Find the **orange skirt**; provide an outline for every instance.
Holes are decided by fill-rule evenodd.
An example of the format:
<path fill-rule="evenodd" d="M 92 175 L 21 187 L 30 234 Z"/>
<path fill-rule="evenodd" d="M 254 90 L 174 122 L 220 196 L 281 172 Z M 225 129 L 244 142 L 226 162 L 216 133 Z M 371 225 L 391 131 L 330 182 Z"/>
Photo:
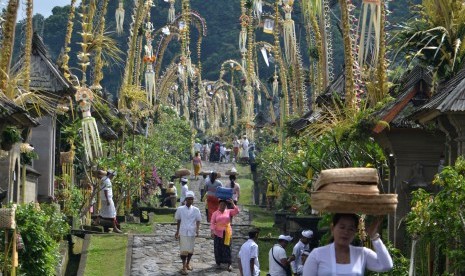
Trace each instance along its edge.
<path fill-rule="evenodd" d="M 219 206 L 219 201 L 217 197 L 212 195 L 207 195 L 207 199 L 208 213 L 208 221 L 210 221 L 211 217 L 214 212 L 218 210 Z"/>
<path fill-rule="evenodd" d="M 193 165 L 194 169 L 194 175 L 197 176 L 199 175 L 201 167 L 200 164 L 195 164 Z"/>

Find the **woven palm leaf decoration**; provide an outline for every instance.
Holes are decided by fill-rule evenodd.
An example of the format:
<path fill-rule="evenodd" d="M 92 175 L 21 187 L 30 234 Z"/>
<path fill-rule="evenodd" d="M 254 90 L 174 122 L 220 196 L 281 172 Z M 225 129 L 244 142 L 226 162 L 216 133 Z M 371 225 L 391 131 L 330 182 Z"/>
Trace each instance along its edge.
<path fill-rule="evenodd" d="M 358 60 L 359 66 L 367 62 L 368 53 L 371 52 L 372 54 L 373 64 L 377 63 L 378 54 L 380 45 L 380 36 L 381 32 L 380 28 L 381 24 L 381 0 L 363 0 L 362 5 L 362 13 L 361 28 L 359 46 L 358 56 Z M 374 34 L 372 37 L 372 32 Z"/>
<path fill-rule="evenodd" d="M 123 0 L 120 0 L 118 6 L 115 13 L 116 25 L 116 31 L 118 35 L 121 35 L 123 32 L 124 17 L 125 17 L 124 3 Z"/>
<path fill-rule="evenodd" d="M 146 66 L 145 75 L 145 88 L 147 96 L 147 101 L 150 105 L 156 101 L 155 80 L 155 74 L 153 68 L 153 64 L 156 58 L 153 53 L 153 48 L 152 43 L 153 39 L 152 35 L 153 29 L 153 25 L 149 20 L 145 25 L 145 29 L 146 45 L 144 46 L 145 54 L 143 60 Z"/>
<path fill-rule="evenodd" d="M 84 87 L 80 87 L 77 91 L 75 95 L 76 102 L 78 102 L 79 108 L 81 110 L 83 119 L 82 120 L 82 135 L 86 158 L 87 162 L 90 162 L 96 158 L 103 156 L 103 152 L 98 130 L 97 125 L 95 119 L 91 115 L 90 108 L 91 110 L 91 105 L 94 99 L 93 92 L 88 88 Z"/>
<path fill-rule="evenodd" d="M 283 9 L 285 13 L 285 18 L 283 24 L 283 35 L 284 39 L 285 55 L 287 63 L 290 64 L 295 62 L 296 54 L 296 43 L 295 24 L 292 18 L 293 4 L 294 0 L 283 0 Z"/>

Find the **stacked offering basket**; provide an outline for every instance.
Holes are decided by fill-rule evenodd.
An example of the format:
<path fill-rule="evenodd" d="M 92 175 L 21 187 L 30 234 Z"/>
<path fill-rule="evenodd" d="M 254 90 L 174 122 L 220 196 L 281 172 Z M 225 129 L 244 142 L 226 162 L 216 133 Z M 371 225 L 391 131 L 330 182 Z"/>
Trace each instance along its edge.
<path fill-rule="evenodd" d="M 397 205 L 397 194 L 380 194 L 378 189 L 379 177 L 376 169 L 370 168 L 341 168 L 337 169 L 322 170 L 314 186 L 314 190 L 311 195 L 311 205 L 314 210 L 335 213 L 361 213 L 369 215 L 383 215 L 395 212 Z"/>

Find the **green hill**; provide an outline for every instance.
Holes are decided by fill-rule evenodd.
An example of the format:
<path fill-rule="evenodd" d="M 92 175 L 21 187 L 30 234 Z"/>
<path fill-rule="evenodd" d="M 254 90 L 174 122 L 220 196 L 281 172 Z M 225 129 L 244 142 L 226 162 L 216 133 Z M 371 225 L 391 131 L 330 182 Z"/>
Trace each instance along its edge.
<path fill-rule="evenodd" d="M 240 6 L 239 1 L 223 0 L 206 1 L 202 0 L 192 0 L 190 9 L 198 11 L 205 18 L 208 30 L 207 37 L 204 38 L 202 48 L 203 79 L 217 80 L 219 74 L 219 67 L 222 62 L 228 59 L 240 59 L 238 48 Z M 64 7 L 55 7 L 52 11 L 52 15 L 47 18 L 37 14 L 34 19 L 37 31 L 42 34 L 43 39 L 49 50 L 51 57 L 55 60 L 59 55 L 64 43 L 69 6 Z M 119 88 L 123 72 L 124 64 L 111 64 L 111 66 L 104 69 L 104 79 L 101 85 L 112 94 L 116 94 Z M 410 2 L 418 3 L 422 0 L 397 0 L 388 2 L 391 13 L 388 18 L 393 26 L 398 22 L 402 22 L 410 16 L 408 6 Z M 296 1 L 294 12 L 297 38 L 304 58 L 304 66 L 308 67 L 307 47 L 305 37 L 305 32 L 302 15 L 300 11 L 300 1 Z M 334 72 L 339 73 L 342 67 L 342 43 L 336 26 L 337 20 L 334 15 L 338 13 L 336 7 L 333 15 L 334 57 Z M 152 11 L 151 17 L 156 29 L 160 28 L 166 25 L 169 4 L 163 1 L 157 0 Z M 132 10 L 133 1 L 125 1 L 125 13 L 124 34 L 120 36 L 113 35 L 117 40 L 120 47 L 126 54 L 128 33 Z M 76 68 L 76 55 L 80 49 L 77 43 L 80 39 L 79 34 L 80 26 L 77 15 L 72 39 L 70 67 Z M 106 24 L 109 31 L 115 31 L 115 11 L 117 7 L 117 1 L 110 1 L 106 18 Z M 179 51 L 179 45 L 178 41 L 172 41 L 165 53 L 163 64 L 168 64 Z M 271 76 L 274 67 L 267 68 L 261 56 L 258 56 L 260 76 L 265 79 Z M 21 42 L 24 38 L 23 23 L 19 21 L 17 29 L 15 56 L 20 52 Z M 193 62 L 196 62 L 196 48 L 197 32 L 193 29 L 191 49 Z M 272 36 L 256 30 L 256 39 L 272 42 Z M 176 12 L 180 12 L 180 1 L 177 1 Z M 360 0 L 353 2 L 359 8 Z M 80 76 L 80 72 L 74 68 L 74 73 Z"/>

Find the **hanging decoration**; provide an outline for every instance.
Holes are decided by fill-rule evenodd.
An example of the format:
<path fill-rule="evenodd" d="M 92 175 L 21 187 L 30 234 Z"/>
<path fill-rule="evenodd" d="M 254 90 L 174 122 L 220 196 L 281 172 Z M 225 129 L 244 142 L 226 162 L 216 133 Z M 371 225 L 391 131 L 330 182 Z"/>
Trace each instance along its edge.
<path fill-rule="evenodd" d="M 253 0 L 253 5 L 254 13 L 258 20 L 258 22 L 260 22 L 262 13 L 263 11 L 263 1 L 261 0 Z"/>
<path fill-rule="evenodd" d="M 272 95 L 273 97 L 278 96 L 279 89 L 278 76 L 276 71 L 276 67 L 275 66 L 275 70 L 273 78 L 274 80 L 273 79 L 272 90 Z"/>
<path fill-rule="evenodd" d="M 240 21 L 241 26 L 241 30 L 239 36 L 239 48 L 242 58 L 241 62 L 242 68 L 246 68 L 246 64 L 247 44 L 247 28 L 250 22 L 250 18 L 247 16 L 246 12 L 247 10 L 245 6 L 245 0 L 241 0 L 241 15 L 239 19 Z"/>
<path fill-rule="evenodd" d="M 143 60 L 146 66 L 145 75 L 145 87 L 147 98 L 147 102 L 151 105 L 156 101 L 155 80 L 155 74 L 153 68 L 153 64 L 157 58 L 153 54 L 153 50 L 152 43 L 153 39 L 152 35 L 153 29 L 154 31 L 153 25 L 149 20 L 145 25 L 145 29 L 146 45 L 144 46 L 145 54 Z M 149 19 L 151 17 L 148 17 L 148 21 Z"/>
<path fill-rule="evenodd" d="M 80 109 L 82 113 L 82 136 L 85 152 L 87 162 L 89 163 L 96 158 L 103 156 L 102 146 L 100 140 L 99 133 L 95 119 L 91 115 L 90 111 L 92 102 L 94 99 L 93 92 L 89 88 L 83 87 L 79 87 L 75 95 L 75 99 L 78 104 Z"/>
<path fill-rule="evenodd" d="M 269 64 L 268 55 L 267 51 L 265 47 L 262 47 L 260 50 L 264 59 L 265 62 L 268 67 L 269 67 Z"/>
<path fill-rule="evenodd" d="M 292 18 L 291 14 L 293 10 L 293 0 L 283 0 L 283 9 L 285 13 L 285 19 L 283 25 L 283 32 L 284 42 L 286 61 L 290 64 L 295 62 L 296 48 L 296 43 L 295 24 Z"/>
<path fill-rule="evenodd" d="M 273 19 L 267 18 L 264 21 L 264 25 L 263 32 L 269 34 L 273 34 L 274 26 L 275 23 Z"/>
<path fill-rule="evenodd" d="M 115 13 L 116 25 L 116 32 L 118 35 L 122 35 L 123 33 L 123 29 L 124 19 L 125 15 L 124 4 L 123 0 L 120 0 L 118 6 Z"/>
<path fill-rule="evenodd" d="M 169 0 L 170 6 L 168 13 L 168 23 L 173 23 L 175 19 L 175 0 Z"/>
<path fill-rule="evenodd" d="M 362 15 L 360 37 L 358 53 L 358 62 L 360 66 L 367 62 L 368 53 L 369 53 L 371 49 L 371 56 L 372 60 L 371 64 L 377 64 L 378 54 L 380 45 L 381 23 L 381 4 L 380 0 L 363 0 L 362 5 Z M 368 30 L 366 30 L 367 24 L 368 26 Z M 372 36 L 372 32 L 374 32 L 374 36 Z M 370 13 L 368 16 L 368 12 Z"/>

